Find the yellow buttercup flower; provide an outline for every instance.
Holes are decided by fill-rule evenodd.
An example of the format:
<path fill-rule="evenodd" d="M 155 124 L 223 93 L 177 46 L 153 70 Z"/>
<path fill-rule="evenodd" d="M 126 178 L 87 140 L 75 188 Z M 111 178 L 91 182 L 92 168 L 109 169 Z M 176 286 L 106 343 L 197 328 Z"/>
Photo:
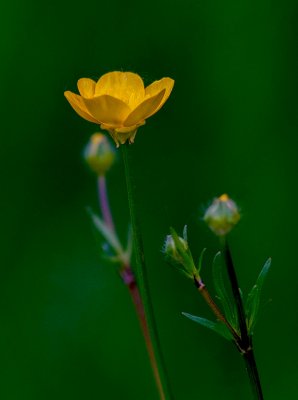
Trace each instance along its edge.
<path fill-rule="evenodd" d="M 138 127 L 145 124 L 145 120 L 157 112 L 163 105 L 168 98 L 172 90 L 174 84 L 174 80 L 167 77 L 154 82 L 145 88 L 142 78 L 137 74 L 130 72 L 122 72 L 116 71 L 105 74 L 96 82 L 88 78 L 79 79 L 77 84 L 80 95 L 67 91 L 64 94 L 66 98 L 75 111 L 82 117 L 87 120 L 94 123 L 100 124 L 101 129 L 107 130 L 111 135 L 118 147 L 119 143 L 123 144 L 128 140 L 133 143 Z"/>

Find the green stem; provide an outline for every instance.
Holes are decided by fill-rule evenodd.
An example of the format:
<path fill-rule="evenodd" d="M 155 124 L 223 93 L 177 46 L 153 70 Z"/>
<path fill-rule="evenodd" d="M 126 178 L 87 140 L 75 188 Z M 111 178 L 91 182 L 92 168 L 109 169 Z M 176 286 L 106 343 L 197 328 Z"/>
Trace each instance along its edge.
<path fill-rule="evenodd" d="M 236 340 L 237 347 L 243 356 L 246 364 L 246 368 L 249 376 L 250 382 L 254 396 L 255 400 L 263 400 L 263 395 L 261 386 L 260 379 L 254 355 L 252 343 L 252 339 L 249 335 L 246 322 L 246 317 L 244 308 L 239 287 L 238 281 L 231 254 L 226 237 L 222 237 L 221 246 L 222 244 L 222 250 L 224 257 L 235 303 L 237 308 L 238 319 L 240 331 L 241 339 L 237 342 Z"/>
<path fill-rule="evenodd" d="M 137 216 L 134 198 L 134 186 L 129 168 L 128 144 L 121 145 L 125 169 L 129 206 L 134 240 L 136 259 L 136 266 L 138 286 L 140 290 L 142 303 L 143 303 L 144 307 L 146 323 L 148 327 L 149 334 L 147 339 L 151 342 L 153 353 L 150 357 L 151 359 L 151 363 L 160 399 L 163 400 L 169 400 L 173 399 L 170 389 L 164 363 L 158 336 L 148 284 L 147 271 L 145 261 L 142 237 L 138 221 Z"/>
<path fill-rule="evenodd" d="M 239 287 L 238 281 L 233 262 L 231 254 L 227 241 L 224 236 L 222 239 L 222 248 L 223 254 L 225 261 L 230 282 L 233 294 L 237 309 L 238 319 L 241 336 L 241 340 L 244 348 L 247 349 L 250 343 L 249 337 L 247 329 L 245 313 L 240 292 Z"/>
<path fill-rule="evenodd" d="M 246 364 L 246 368 L 250 379 L 252 390 L 253 390 L 255 399 L 259 400 L 263 400 L 263 395 L 260 380 L 256 363 L 253 351 L 252 344 L 250 350 L 245 353 L 244 355 L 244 359 Z"/>

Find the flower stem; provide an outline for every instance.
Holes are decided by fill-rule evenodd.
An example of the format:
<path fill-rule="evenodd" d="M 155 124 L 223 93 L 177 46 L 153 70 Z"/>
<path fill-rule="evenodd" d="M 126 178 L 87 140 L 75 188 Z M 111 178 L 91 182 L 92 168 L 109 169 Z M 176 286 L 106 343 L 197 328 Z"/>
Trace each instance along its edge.
<path fill-rule="evenodd" d="M 153 346 L 150 337 L 150 333 L 145 314 L 144 306 L 141 297 L 133 272 L 130 266 L 126 266 L 121 273 L 122 278 L 124 282 L 127 286 L 129 290 L 133 304 L 134 304 L 136 312 L 144 338 L 150 362 L 153 373 L 160 396 L 161 399 L 165 399 L 162 383 L 160 377 Z"/>
<path fill-rule="evenodd" d="M 223 254 L 225 261 L 230 282 L 233 295 L 236 304 L 239 324 L 240 331 L 242 344 L 244 348 L 248 348 L 250 344 L 249 336 L 248 334 L 245 314 L 238 282 L 230 250 L 227 241 L 224 236 L 222 239 L 222 248 Z"/>
<path fill-rule="evenodd" d="M 160 399 L 163 400 L 169 400 L 173 398 L 169 385 L 158 336 L 148 284 L 147 274 L 144 255 L 143 243 L 136 212 L 134 197 L 134 185 L 132 181 L 132 177 L 130 173 L 129 166 L 128 144 L 121 145 L 125 169 L 126 181 L 127 185 L 128 199 L 134 240 L 136 259 L 136 265 L 138 284 L 141 296 L 139 300 L 137 299 L 138 295 L 135 290 L 131 293 L 135 302 L 137 300 L 138 308 L 137 313 L 143 313 L 140 319 L 153 371 Z M 142 304 L 143 310 L 138 307 Z"/>
<path fill-rule="evenodd" d="M 253 392 L 254 392 L 255 399 L 262 400 L 263 400 L 263 396 L 261 384 L 255 359 L 253 349 L 251 343 L 251 348 L 245 353 L 244 354 L 244 359 L 246 364 L 246 368 L 248 372 Z"/>
<path fill-rule="evenodd" d="M 217 305 L 212 298 L 204 283 L 200 280 L 198 280 L 195 276 L 194 281 L 195 281 L 195 285 L 202 296 L 214 314 L 216 318 L 226 325 L 229 330 L 233 336 L 235 341 L 239 341 L 240 337 L 239 336 L 235 330 L 230 324 L 225 317 Z"/>
<path fill-rule="evenodd" d="M 263 400 L 263 395 L 260 380 L 256 363 L 254 355 L 252 343 L 252 339 L 248 332 L 245 313 L 242 300 L 237 278 L 229 246 L 226 237 L 222 237 L 222 241 L 221 244 L 227 270 L 237 310 L 240 332 L 241 337 L 239 343 L 236 342 L 238 349 L 241 353 L 245 359 L 246 367 L 250 380 L 251 385 L 254 396 L 256 400 Z"/>
<path fill-rule="evenodd" d="M 106 224 L 110 229 L 111 231 L 115 231 L 115 229 L 111 211 L 110 208 L 108 198 L 106 184 L 106 180 L 105 175 L 101 175 L 99 176 L 98 177 L 98 183 L 97 181 L 98 187 L 98 191 L 99 201 L 103 219 Z"/>

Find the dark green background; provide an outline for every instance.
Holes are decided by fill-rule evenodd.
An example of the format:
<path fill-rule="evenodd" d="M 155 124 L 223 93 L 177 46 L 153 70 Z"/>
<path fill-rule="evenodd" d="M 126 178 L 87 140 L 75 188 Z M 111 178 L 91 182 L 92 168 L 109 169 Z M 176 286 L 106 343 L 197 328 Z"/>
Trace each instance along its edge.
<path fill-rule="evenodd" d="M 1 289 L 1 352 L 0 395 L 2 400 L 103 399 L 152 400 L 157 398 L 142 339 L 129 297 L 113 267 L 100 261 L 100 247 L 85 210 L 88 205 L 96 208 L 95 180 L 85 167 L 81 157 L 82 148 L 97 126 L 79 118 L 63 97 L 63 90 L 76 90 L 76 81 L 82 77 L 98 78 L 101 74 L 114 70 L 134 71 L 143 76 L 147 84 L 164 76 L 175 78 L 175 88 L 164 108 L 139 130 L 132 152 L 138 195 L 138 208 L 143 230 L 150 282 L 163 350 L 176 400 L 221 399 L 250 399 L 250 390 L 241 359 L 232 345 L 181 316 L 181 310 L 211 318 L 209 311 L 190 283 L 164 263 L 160 250 L 170 224 L 180 231 L 187 222 L 193 251 L 197 256 L 203 247 L 208 247 L 204 278 L 211 284 L 210 261 L 217 248 L 216 240 L 201 221 L 204 208 L 214 196 L 227 192 L 240 203 L 243 219 L 231 236 L 232 248 L 242 288 L 246 292 L 254 281 L 265 259 L 272 255 L 272 268 L 264 289 L 262 317 L 256 329 L 255 348 L 266 400 L 297 398 L 298 363 L 297 333 L 298 325 L 297 298 L 297 173 L 298 87 L 297 26 L 298 6 L 296 1 L 207 0 L 159 1 L 57 1 L 47 2 L 17 0 L 1 4 L 1 87 L 2 91 L 1 166 Z M 115 218 L 123 238 L 129 219 L 122 162 L 119 153 L 119 162 L 109 176 L 109 187 Z"/>

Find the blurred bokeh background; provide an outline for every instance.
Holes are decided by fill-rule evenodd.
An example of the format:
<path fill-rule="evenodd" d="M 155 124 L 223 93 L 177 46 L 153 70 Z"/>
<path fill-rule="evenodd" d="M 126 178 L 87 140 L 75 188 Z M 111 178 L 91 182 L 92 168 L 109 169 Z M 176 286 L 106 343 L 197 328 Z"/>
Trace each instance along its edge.
<path fill-rule="evenodd" d="M 86 206 L 97 207 L 95 179 L 85 166 L 81 156 L 83 147 L 97 127 L 77 116 L 63 97 L 63 90 L 76 90 L 76 81 L 82 77 L 96 78 L 111 70 L 135 71 L 148 83 L 168 75 L 177 81 L 167 105 L 139 130 L 133 150 L 133 162 L 138 194 L 138 210 L 143 230 L 151 291 L 164 355 L 176 400 L 213 399 L 251 399 L 250 390 L 242 361 L 232 345 L 181 316 L 181 310 L 211 318 L 210 312 L 197 294 L 192 284 L 164 263 L 160 250 L 170 224 L 180 231 L 187 223 L 193 252 L 198 255 L 203 247 L 208 247 L 204 276 L 211 287 L 210 262 L 218 248 L 217 241 L 200 220 L 204 209 L 213 197 L 226 192 L 238 202 L 242 210 L 242 221 L 231 235 L 231 246 L 243 292 L 251 288 L 267 256 L 273 257 L 272 269 L 264 287 L 262 313 L 255 335 L 255 350 L 266 399 L 297 398 L 298 358 L 297 264 L 296 257 L 298 217 L 297 210 L 298 51 L 297 30 L 298 4 L 293 0 L 277 1 L 193 0 L 175 1 L 58 1 L 46 2 L 16 0 L 1 3 L 1 85 L 2 89 L 1 168 L 1 267 L 0 392 L 2 400 L 99 399 L 153 400 L 157 398 L 142 338 L 129 296 L 112 266 L 101 260 L 100 242 L 95 234 L 86 211 Z M 124 239 L 129 218 L 122 161 L 119 153 L 118 163 L 109 175 L 108 185 L 115 217 L 120 234 Z"/>

